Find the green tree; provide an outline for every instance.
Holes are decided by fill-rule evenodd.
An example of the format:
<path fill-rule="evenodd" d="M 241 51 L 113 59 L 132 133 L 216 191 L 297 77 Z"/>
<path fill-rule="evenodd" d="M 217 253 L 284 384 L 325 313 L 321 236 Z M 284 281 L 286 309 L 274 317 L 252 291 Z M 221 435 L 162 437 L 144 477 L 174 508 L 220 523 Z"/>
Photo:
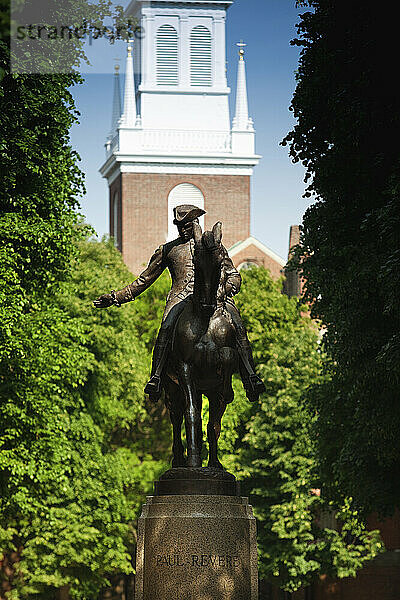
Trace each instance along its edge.
<path fill-rule="evenodd" d="M 312 314 L 321 320 L 326 329 L 323 343 L 331 361 L 326 365 L 332 377 L 315 391 L 313 405 L 318 412 L 315 430 L 324 472 L 325 491 L 334 498 L 337 493 L 351 496 L 358 507 L 368 511 L 390 512 L 398 505 L 400 490 L 400 442 L 399 379 L 400 369 L 399 224 L 399 163 L 398 136 L 400 123 L 397 94 L 393 85 L 392 71 L 397 29 L 385 12 L 372 7 L 330 0 L 312 0 L 308 3 L 313 10 L 302 15 L 298 29 L 300 38 L 293 42 L 302 48 L 296 89 L 292 105 L 297 124 L 285 140 L 294 161 L 302 161 L 307 170 L 308 189 L 306 195 L 315 197 L 315 202 L 305 213 L 298 256 L 306 278 L 306 298 L 312 303 Z"/>
<path fill-rule="evenodd" d="M 44 448 L 50 439 L 47 432 L 59 430 L 58 414 L 62 409 L 55 403 L 54 392 L 58 388 L 61 357 L 51 351 L 57 346 L 59 315 L 52 301 L 53 295 L 68 275 L 76 241 L 82 235 L 76 227 L 76 200 L 83 188 L 82 175 L 76 165 L 76 156 L 68 144 L 68 130 L 76 118 L 72 98 L 67 88 L 78 80 L 74 75 L 49 77 L 21 76 L 10 73 L 6 31 L 2 31 L 0 46 L 0 124 L 0 163 L 2 182 L 0 197 L 1 214 L 0 225 L 0 252 L 1 262 L 0 285 L 0 487 L 2 498 L 0 511 L 1 551 L 9 550 L 15 546 L 20 550 L 26 538 L 21 533 L 27 524 L 40 518 L 40 511 L 30 504 L 28 490 L 38 487 L 38 469 L 44 478 L 55 473 L 46 474 Z M 72 338 L 79 339 L 80 331 L 74 324 L 64 323 Z M 62 347 L 61 353 L 72 365 L 76 358 Z M 71 385 L 70 377 L 63 385 Z M 55 376 L 50 385 L 51 372 Z M 43 453 L 38 450 L 43 443 Z"/>
<path fill-rule="evenodd" d="M 307 399 L 309 387 L 327 379 L 322 373 L 322 356 L 318 341 L 318 329 L 295 299 L 290 299 L 281 293 L 281 282 L 274 282 L 267 271 L 261 268 L 255 268 L 245 272 L 242 290 L 236 300 L 248 330 L 259 372 L 267 386 L 267 392 L 256 405 L 247 402 L 237 380 L 235 384 L 235 401 L 228 408 L 224 419 L 220 446 L 225 455 L 222 459 L 223 464 L 236 472 L 241 480 L 244 493 L 249 495 L 258 523 L 258 541 L 261 576 L 288 591 L 293 591 L 308 584 L 322 573 L 337 577 L 354 576 L 359 568 L 383 549 L 377 532 L 367 532 L 364 524 L 348 498 L 335 504 L 314 492 L 321 487 L 313 430 L 314 414 L 309 410 Z M 340 525 L 337 529 L 323 526 L 323 514 L 337 515 Z"/>
<path fill-rule="evenodd" d="M 170 430 L 163 407 L 151 407 L 150 415 L 145 404 L 143 387 L 150 368 L 150 356 L 138 333 L 137 311 L 134 305 L 102 312 L 93 308 L 92 301 L 100 292 L 133 279 L 111 242 L 101 243 L 82 241 L 79 245 L 79 258 L 74 261 L 72 279 L 55 291 L 53 299 L 39 303 L 33 319 L 24 322 L 24 331 L 14 330 L 16 336 L 24 342 L 24 360 L 14 363 L 13 376 L 19 383 L 11 382 L 9 399 L 4 396 L 0 415 L 4 432 L 0 454 L 2 497 L 0 523 L 3 540 L 20 553 L 16 576 L 10 583 L 15 598 L 53 598 L 56 588 L 67 585 L 73 598 L 91 600 L 115 573 L 131 573 L 136 531 L 135 523 L 142 503 L 159 471 L 166 468 L 165 460 L 170 446 Z M 144 296 L 142 304 L 152 303 L 151 297 Z"/>

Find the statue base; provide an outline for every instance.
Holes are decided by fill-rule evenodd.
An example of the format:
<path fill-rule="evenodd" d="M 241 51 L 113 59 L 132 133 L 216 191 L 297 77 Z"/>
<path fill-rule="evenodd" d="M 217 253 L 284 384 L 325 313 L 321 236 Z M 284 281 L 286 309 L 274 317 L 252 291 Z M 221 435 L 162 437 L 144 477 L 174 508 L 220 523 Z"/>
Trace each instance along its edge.
<path fill-rule="evenodd" d="M 233 475 L 223 470 L 209 467 L 203 468 L 174 468 L 165 472 L 154 485 L 154 492 L 156 496 L 169 495 L 209 495 L 240 496 L 240 491 L 239 483 Z"/>
<path fill-rule="evenodd" d="M 155 495 L 148 497 L 139 520 L 138 532 L 135 600 L 258 600 L 257 548 L 256 541 L 256 522 L 247 499 L 240 497 L 238 485 L 233 475 L 217 469 L 174 469 L 166 472 L 155 485 Z"/>

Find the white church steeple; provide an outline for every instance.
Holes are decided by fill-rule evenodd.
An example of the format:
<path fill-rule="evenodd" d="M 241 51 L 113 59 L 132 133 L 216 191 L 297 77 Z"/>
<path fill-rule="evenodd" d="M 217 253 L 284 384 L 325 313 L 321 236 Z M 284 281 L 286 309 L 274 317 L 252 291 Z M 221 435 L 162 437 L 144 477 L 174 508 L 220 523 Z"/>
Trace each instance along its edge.
<path fill-rule="evenodd" d="M 121 102 L 120 79 L 119 71 L 120 67 L 117 63 L 114 68 L 114 81 L 113 102 L 113 106 L 111 123 L 111 127 L 109 136 L 109 140 L 112 140 L 116 133 L 118 125 L 119 120 L 121 116 Z"/>
<path fill-rule="evenodd" d="M 246 70 L 244 56 L 246 44 L 241 41 L 241 42 L 236 45 L 239 47 L 239 59 L 237 79 L 236 108 L 235 116 L 233 120 L 233 130 L 240 131 L 253 131 L 254 129 L 252 120 L 249 116 L 246 74 Z"/>
<path fill-rule="evenodd" d="M 232 126 L 232 153 L 235 155 L 250 156 L 255 155 L 255 133 L 253 121 L 249 116 L 246 71 L 244 56 L 246 44 L 242 41 L 236 45 L 239 47 L 239 58 L 237 80 L 236 105 L 235 115 Z"/>
<path fill-rule="evenodd" d="M 133 56 L 132 52 L 133 48 L 133 40 L 129 40 L 127 50 L 124 96 L 124 104 L 123 113 L 120 120 L 120 126 L 127 128 L 133 128 L 140 125 L 140 120 L 137 114 L 135 88 L 134 77 Z"/>

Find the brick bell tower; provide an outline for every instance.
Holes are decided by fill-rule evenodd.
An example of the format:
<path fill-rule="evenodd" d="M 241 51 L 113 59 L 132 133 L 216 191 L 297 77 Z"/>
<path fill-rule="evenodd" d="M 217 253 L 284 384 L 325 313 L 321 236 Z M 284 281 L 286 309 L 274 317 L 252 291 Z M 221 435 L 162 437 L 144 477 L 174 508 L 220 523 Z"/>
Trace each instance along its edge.
<path fill-rule="evenodd" d="M 244 44 L 239 44 L 239 59 L 235 116 L 231 124 L 229 105 L 230 90 L 227 86 L 225 32 L 226 11 L 234 0 L 132 0 L 127 13 L 138 20 L 141 27 L 140 39 L 128 43 L 123 105 L 120 98 L 119 74 L 116 70 L 112 127 L 106 143 L 106 160 L 99 172 L 108 180 L 110 195 L 110 231 L 129 268 L 137 275 L 158 245 L 177 236 L 172 220 L 172 210 L 176 205 L 190 203 L 207 210 L 203 227 L 210 229 L 218 219 L 224 223 L 224 245 L 228 248 L 250 236 L 250 177 L 260 157 L 255 154 L 255 132 L 252 120 L 249 116 L 244 55 Z"/>

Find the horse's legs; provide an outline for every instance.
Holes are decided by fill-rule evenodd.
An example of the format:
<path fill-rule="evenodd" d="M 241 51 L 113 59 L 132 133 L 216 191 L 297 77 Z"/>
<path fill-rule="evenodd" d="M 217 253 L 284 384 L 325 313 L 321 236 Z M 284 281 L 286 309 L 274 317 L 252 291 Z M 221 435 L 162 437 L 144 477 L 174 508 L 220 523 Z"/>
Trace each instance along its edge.
<path fill-rule="evenodd" d="M 184 398 L 181 389 L 173 382 L 167 378 L 166 382 L 164 385 L 168 400 L 167 405 L 170 410 L 170 415 L 173 431 L 173 447 L 172 445 L 173 454 L 172 467 L 174 468 L 186 466 L 186 460 L 184 456 L 184 448 L 182 442 L 181 431 L 184 409 Z"/>
<path fill-rule="evenodd" d="M 208 395 L 209 403 L 209 421 L 207 427 L 207 434 L 209 446 L 209 455 L 208 466 L 211 467 L 222 469 L 224 468 L 218 459 L 217 452 L 218 449 L 217 444 L 221 430 L 221 420 L 226 408 L 226 405 L 222 396 L 219 392 L 215 392 Z"/>
<path fill-rule="evenodd" d="M 183 411 L 171 411 L 171 419 L 173 430 L 173 455 L 172 466 L 173 468 L 184 467 L 186 466 L 186 460 L 184 456 L 184 448 L 182 443 L 181 432 L 181 427 L 183 419 Z"/>
<path fill-rule="evenodd" d="M 207 428 L 207 432 L 209 445 L 209 460 L 208 464 L 210 467 L 223 468 L 217 456 L 218 446 L 218 441 L 220 434 L 222 417 L 226 409 L 226 405 L 232 402 L 234 397 L 232 386 L 232 376 L 236 363 L 236 354 L 234 349 L 230 347 L 222 347 L 219 351 L 219 355 L 222 371 L 222 393 L 216 392 L 212 393 L 208 396 L 209 400 L 209 420 Z"/>
<path fill-rule="evenodd" d="M 185 421 L 187 445 L 187 467 L 202 467 L 201 455 L 202 437 L 202 429 L 201 410 L 202 398 L 201 394 L 197 393 L 190 367 L 187 363 L 181 363 L 178 369 L 179 382 L 185 397 Z"/>

